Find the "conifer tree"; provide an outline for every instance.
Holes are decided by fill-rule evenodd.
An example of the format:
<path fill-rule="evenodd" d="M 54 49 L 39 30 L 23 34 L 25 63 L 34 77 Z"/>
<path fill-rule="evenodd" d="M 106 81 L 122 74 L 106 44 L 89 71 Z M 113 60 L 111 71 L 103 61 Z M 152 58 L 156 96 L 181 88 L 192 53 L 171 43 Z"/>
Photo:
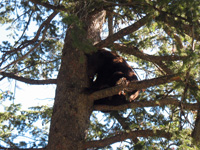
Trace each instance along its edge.
<path fill-rule="evenodd" d="M 111 149 L 115 147 L 119 149 L 186 149 L 197 149 L 200 141 L 200 71 L 200 60 L 199 56 L 200 42 L 200 0 L 113 0 L 41 0 L 1 0 L 0 21 L 2 25 L 7 26 L 7 30 L 11 31 L 10 40 L 2 42 L 0 48 L 0 82 L 7 78 L 30 84 L 41 85 L 56 84 L 55 98 L 53 107 L 43 106 L 32 107 L 28 110 L 21 110 L 21 104 L 13 104 L 4 107 L 4 111 L 0 111 L 0 149 L 25 149 L 70 150 L 97 149 Z M 140 80 L 91 92 L 86 92 L 90 85 L 87 67 L 87 55 L 95 52 L 103 48 L 115 52 L 133 64 L 133 68 Z M 117 106 L 99 105 L 93 105 L 93 101 L 118 94 L 127 89 L 132 91 L 140 89 L 140 96 L 131 103 Z M 11 92 L 1 89 L 0 98 L 0 105 L 15 98 Z M 24 134 L 29 131 L 33 140 L 29 144 L 25 140 L 16 144 L 15 140 L 19 134 Z M 43 129 L 37 128 L 34 123 L 42 120 Z M 46 124 L 50 124 L 50 130 L 45 128 Z M 111 145 L 117 142 L 121 144 Z"/>

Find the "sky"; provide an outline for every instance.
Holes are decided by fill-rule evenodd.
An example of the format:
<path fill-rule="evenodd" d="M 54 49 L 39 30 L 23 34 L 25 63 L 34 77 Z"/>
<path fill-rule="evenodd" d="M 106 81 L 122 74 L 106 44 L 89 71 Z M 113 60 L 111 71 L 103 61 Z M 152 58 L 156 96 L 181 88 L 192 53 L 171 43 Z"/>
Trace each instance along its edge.
<path fill-rule="evenodd" d="M 2 103 L 6 106 L 9 106 L 11 103 L 18 104 L 20 103 L 22 106 L 22 110 L 28 110 L 29 107 L 38 106 L 44 105 L 53 106 L 55 94 L 56 85 L 55 84 L 45 85 L 31 85 L 18 81 L 17 81 L 13 79 L 5 78 L 1 81 L 0 82 L 0 90 L 3 91 L 9 90 L 12 92 L 13 92 L 15 99 L 12 101 L 7 101 L 4 103 Z M 4 26 L 0 25 L 1 36 L 0 37 L 0 43 L 1 45 L 2 41 L 10 40 L 10 39 L 7 35 L 10 33 L 9 30 L 6 30 L 6 26 Z M 30 141 L 30 139 L 28 138 L 22 137 L 18 137 L 14 142 L 18 143 L 20 141 Z M 4 112 L 4 108 L 1 104 L 0 106 L 0 112 Z M 5 146 L 7 146 L 4 142 L 0 141 L 0 145 Z M 37 124 L 38 128 L 40 126 L 42 126 L 41 122 L 38 122 Z M 29 136 L 28 134 L 27 137 Z"/>
<path fill-rule="evenodd" d="M 47 105 L 45 104 L 53 105 L 53 100 L 55 96 L 55 93 L 56 85 L 31 85 L 18 81 L 6 78 L 2 80 L 4 81 L 0 81 L 0 89 L 4 91 L 7 90 L 11 90 L 13 93 L 15 97 L 14 103 L 16 104 L 18 103 L 22 103 L 22 108 L 26 109 L 29 107 L 38 105 Z M 0 40 L 0 44 L 2 41 L 9 40 L 9 37 L 7 36 L 9 33 L 9 31 L 5 29 L 8 27 L 1 25 L 0 27 L 1 33 Z"/>

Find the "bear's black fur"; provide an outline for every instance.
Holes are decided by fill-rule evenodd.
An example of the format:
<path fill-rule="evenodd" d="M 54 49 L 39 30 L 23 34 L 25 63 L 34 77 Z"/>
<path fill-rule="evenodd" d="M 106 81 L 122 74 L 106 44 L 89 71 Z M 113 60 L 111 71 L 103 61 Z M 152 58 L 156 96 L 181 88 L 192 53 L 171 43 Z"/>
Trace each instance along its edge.
<path fill-rule="evenodd" d="M 138 81 L 136 74 L 123 58 L 115 53 L 116 52 L 112 52 L 102 49 L 94 53 L 89 55 L 87 55 L 88 61 L 88 75 L 90 79 L 91 83 L 91 85 L 90 89 L 94 91 L 100 90 L 105 88 L 112 87 L 118 84 L 119 80 L 123 78 L 126 82 L 134 81 Z M 108 105 L 115 106 L 129 103 L 137 97 L 139 92 L 136 90 L 131 92 L 125 93 L 131 96 L 127 99 L 125 95 L 125 94 L 120 94 L 105 98 L 94 101 L 94 105 Z"/>

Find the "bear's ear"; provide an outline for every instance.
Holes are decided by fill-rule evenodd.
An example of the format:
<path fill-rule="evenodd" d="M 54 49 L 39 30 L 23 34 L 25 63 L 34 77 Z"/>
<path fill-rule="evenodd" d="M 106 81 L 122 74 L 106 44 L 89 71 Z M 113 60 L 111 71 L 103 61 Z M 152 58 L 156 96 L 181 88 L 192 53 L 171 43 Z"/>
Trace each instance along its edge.
<path fill-rule="evenodd" d="M 138 80 L 138 79 L 135 72 L 134 71 L 130 71 L 128 74 L 128 78 L 129 77 L 131 81 L 134 80 Z"/>

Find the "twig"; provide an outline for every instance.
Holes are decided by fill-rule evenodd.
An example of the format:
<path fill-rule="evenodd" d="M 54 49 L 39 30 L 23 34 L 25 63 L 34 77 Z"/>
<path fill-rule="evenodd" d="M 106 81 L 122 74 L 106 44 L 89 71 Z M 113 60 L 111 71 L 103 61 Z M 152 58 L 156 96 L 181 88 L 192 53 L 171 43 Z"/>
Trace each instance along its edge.
<path fill-rule="evenodd" d="M 56 12 L 56 11 L 52 13 L 44 23 L 43 21 L 43 23 L 40 27 L 35 37 L 36 38 L 38 38 L 40 33 L 40 32 L 45 25 L 45 29 L 44 29 L 42 37 L 40 41 L 32 48 L 25 54 L 21 57 L 7 65 L 1 69 L 0 70 L 1 71 L 7 68 L 12 65 L 17 63 L 19 61 L 24 59 L 25 58 L 33 51 L 45 40 L 45 36 L 48 28 L 48 26 L 51 20 L 56 16 L 58 12 Z"/>
<path fill-rule="evenodd" d="M 148 21 L 150 17 L 150 15 L 146 15 L 146 16 L 139 20 L 133 24 L 121 30 L 116 33 L 113 33 L 115 34 L 109 36 L 104 40 L 103 40 L 95 45 L 96 48 L 102 48 L 110 45 L 114 43 L 113 42 L 125 36 L 126 35 L 131 34 L 131 33 L 136 31 L 141 27 L 145 25 Z"/>

